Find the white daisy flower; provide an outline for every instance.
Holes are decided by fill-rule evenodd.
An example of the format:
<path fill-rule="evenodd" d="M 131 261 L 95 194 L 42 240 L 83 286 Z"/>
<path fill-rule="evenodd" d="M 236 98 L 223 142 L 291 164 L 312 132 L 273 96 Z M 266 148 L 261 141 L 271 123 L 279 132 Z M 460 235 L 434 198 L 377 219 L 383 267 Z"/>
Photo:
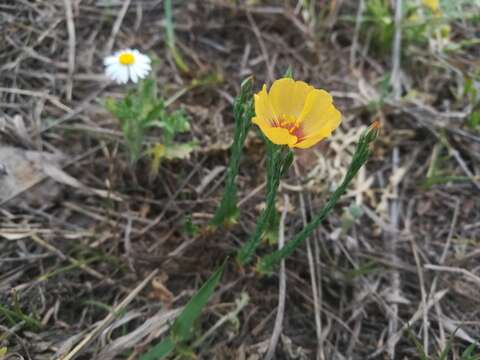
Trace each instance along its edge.
<path fill-rule="evenodd" d="M 112 56 L 105 57 L 104 61 L 106 76 L 120 84 L 126 84 L 130 79 L 133 83 L 137 83 L 139 79 L 145 78 L 151 70 L 151 59 L 147 56 L 134 49 L 126 49 L 115 52 Z"/>

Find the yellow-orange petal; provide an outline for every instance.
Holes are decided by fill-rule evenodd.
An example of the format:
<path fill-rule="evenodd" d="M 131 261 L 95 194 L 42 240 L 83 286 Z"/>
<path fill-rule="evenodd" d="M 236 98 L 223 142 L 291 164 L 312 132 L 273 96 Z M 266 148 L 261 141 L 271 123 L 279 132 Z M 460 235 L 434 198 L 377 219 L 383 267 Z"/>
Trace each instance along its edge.
<path fill-rule="evenodd" d="M 329 127 L 332 131 L 339 125 L 341 118 L 341 113 L 333 106 L 331 94 L 323 90 L 318 90 L 316 89 L 308 94 L 305 104 L 305 106 L 299 118 L 299 125 L 305 137 L 308 137 L 314 135 L 323 131 L 324 127 Z"/>
<path fill-rule="evenodd" d="M 266 85 L 264 85 L 261 91 L 254 95 L 254 103 L 256 116 L 262 118 L 270 123 L 277 119 L 272 106 L 270 102 L 269 97 L 266 90 Z"/>
<path fill-rule="evenodd" d="M 296 144 L 295 143 L 295 148 L 304 149 L 310 148 L 322 140 L 328 137 L 328 135 L 322 134 L 319 134 L 312 136 L 301 141 Z"/>
<path fill-rule="evenodd" d="M 297 137 L 289 133 L 287 129 L 279 127 L 272 127 L 268 121 L 262 118 L 258 117 L 254 117 L 252 120 L 253 123 L 259 126 L 264 135 L 273 143 L 279 145 L 288 145 L 289 147 L 293 147 L 297 141 Z"/>
<path fill-rule="evenodd" d="M 314 145 L 324 139 L 329 137 L 333 131 L 338 127 L 341 122 L 341 116 L 337 118 L 332 118 L 318 133 L 311 135 L 303 139 L 294 145 L 296 148 L 305 149 L 310 147 Z"/>
<path fill-rule="evenodd" d="M 269 92 L 269 98 L 274 111 L 278 118 L 287 117 L 291 117 L 298 118 L 302 111 L 307 97 L 310 92 L 314 90 L 314 88 L 302 81 L 295 81 L 290 78 L 283 78 L 275 81 L 272 85 Z"/>

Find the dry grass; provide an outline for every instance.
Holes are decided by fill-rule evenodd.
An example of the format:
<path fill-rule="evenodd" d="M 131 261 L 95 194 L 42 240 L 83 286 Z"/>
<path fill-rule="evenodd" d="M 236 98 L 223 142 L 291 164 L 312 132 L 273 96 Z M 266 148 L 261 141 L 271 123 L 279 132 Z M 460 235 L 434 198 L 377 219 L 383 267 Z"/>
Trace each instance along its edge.
<path fill-rule="evenodd" d="M 251 269 L 229 268 L 198 329 L 198 338 L 224 316 L 237 310 L 235 302 L 245 291 L 251 302 L 238 313 L 238 322 L 228 321 L 195 348 L 202 359 L 260 359 L 277 340 L 275 359 L 416 359 L 420 356 L 405 332 L 408 328 L 434 359 L 453 336 L 451 359 L 457 359 L 466 346 L 480 338 L 480 250 L 480 133 L 465 126 L 472 104 L 461 93 L 464 79 L 478 71 L 478 45 L 468 46 L 459 51 L 440 52 L 432 45 L 413 47 L 407 60 L 392 52 L 395 65 L 394 88 L 410 96 L 388 96 L 376 110 L 371 105 L 379 100 L 382 79 L 392 71 L 392 55 L 376 55 L 354 20 L 361 21 L 356 1 L 311 1 L 310 20 L 297 2 L 279 5 L 275 1 L 240 7 L 227 0 L 174 2 L 178 46 L 190 66 L 191 74 L 180 74 L 165 47 L 161 1 L 42 0 L 9 0 L 0 2 L 0 187 L 14 190 L 0 192 L 0 345 L 8 347 L 8 359 L 56 359 L 69 354 L 79 359 L 133 359 L 159 339 L 181 307 L 226 255 L 238 248 L 252 230 L 264 193 L 263 147 L 255 135 L 250 136 L 239 179 L 242 217 L 239 224 L 227 230 L 190 236 L 183 228 L 188 215 L 202 230 L 220 200 L 232 129 L 231 102 L 243 77 L 254 73 L 257 86 L 281 75 L 290 63 L 296 77 L 330 90 L 344 115 L 342 129 L 331 139 L 311 151 L 297 153 L 296 170 L 282 183 L 281 192 L 290 199 L 291 207 L 285 217 L 286 242 L 323 203 L 329 189 L 345 172 L 359 129 L 379 118 L 384 126 L 372 158 L 340 205 L 303 249 L 286 261 L 283 326 L 277 325 L 275 339 L 271 341 L 279 302 L 278 277 L 258 279 Z M 192 119 L 191 137 L 201 145 L 189 160 L 163 162 L 157 180 L 147 182 L 148 161 L 141 162 L 135 172 L 129 170 L 117 123 L 97 102 L 106 96 L 122 94 L 122 88 L 108 84 L 103 75 L 102 60 L 111 48 L 137 47 L 161 59 L 155 76 L 172 108 L 184 107 Z M 476 23 L 452 19 L 452 38 L 457 42 L 474 39 Z M 427 187 L 421 185 L 436 158 L 443 172 L 441 182 Z M 215 74 L 222 82 L 185 91 L 192 80 Z M 363 211 L 353 220 L 347 209 L 353 205 Z"/>

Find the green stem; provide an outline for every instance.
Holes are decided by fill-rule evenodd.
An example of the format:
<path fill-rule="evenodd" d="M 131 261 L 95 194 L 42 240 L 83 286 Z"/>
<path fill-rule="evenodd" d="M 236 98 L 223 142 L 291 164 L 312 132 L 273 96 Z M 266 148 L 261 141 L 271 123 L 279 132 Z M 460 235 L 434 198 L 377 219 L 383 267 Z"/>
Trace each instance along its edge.
<path fill-rule="evenodd" d="M 187 73 L 189 72 L 189 68 L 183 59 L 180 53 L 177 49 L 175 42 L 175 38 L 173 22 L 172 7 L 172 0 L 164 0 L 165 22 L 166 35 L 166 39 L 167 45 L 172 55 L 177 66 L 182 72 Z"/>
<path fill-rule="evenodd" d="M 355 152 L 349 169 L 342 182 L 332 195 L 326 204 L 312 221 L 304 227 L 305 228 L 290 241 L 286 243 L 284 247 L 262 258 L 257 265 L 257 271 L 261 273 L 270 273 L 282 260 L 290 255 L 303 243 L 328 215 L 357 173 L 361 167 L 367 160 L 370 154 L 369 144 L 374 141 L 378 134 L 378 127 L 375 125 L 369 128 L 360 138 L 359 143 Z"/>
<path fill-rule="evenodd" d="M 293 152 L 285 147 L 272 144 L 273 143 L 267 142 L 267 191 L 266 206 L 258 219 L 255 231 L 248 241 L 240 250 L 237 256 L 237 260 L 240 264 L 244 265 L 252 260 L 256 250 L 260 244 L 262 236 L 266 227 L 269 223 L 275 210 L 275 204 L 276 196 L 281 176 L 285 173 L 287 169 L 290 165 L 293 159 Z"/>
<path fill-rule="evenodd" d="M 210 224 L 214 226 L 219 226 L 230 222 L 234 222 L 238 216 L 237 197 L 237 190 L 235 180 L 238 173 L 243 148 L 245 140 L 251 125 L 251 119 L 254 114 L 252 94 L 252 78 L 248 78 L 242 83 L 240 95 L 235 99 L 234 106 L 235 130 L 233 143 L 231 147 L 230 161 L 227 170 L 226 183 L 223 197 L 219 207 L 218 207 Z"/>

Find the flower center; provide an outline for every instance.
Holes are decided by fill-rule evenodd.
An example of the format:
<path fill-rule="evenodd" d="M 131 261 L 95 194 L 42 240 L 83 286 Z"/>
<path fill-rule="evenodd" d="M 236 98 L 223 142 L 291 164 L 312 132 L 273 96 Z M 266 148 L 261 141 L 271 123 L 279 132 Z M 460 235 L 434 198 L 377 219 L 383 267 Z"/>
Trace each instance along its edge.
<path fill-rule="evenodd" d="M 291 134 L 295 136 L 299 139 L 303 138 L 303 134 L 302 130 L 297 122 L 295 118 L 288 116 L 283 116 L 277 121 L 276 122 L 274 126 L 276 127 L 280 127 L 286 129 Z"/>
<path fill-rule="evenodd" d="M 119 57 L 119 60 L 120 64 L 125 65 L 131 65 L 135 62 L 135 58 L 133 54 L 129 52 L 124 52 L 126 53 L 122 53 Z"/>

